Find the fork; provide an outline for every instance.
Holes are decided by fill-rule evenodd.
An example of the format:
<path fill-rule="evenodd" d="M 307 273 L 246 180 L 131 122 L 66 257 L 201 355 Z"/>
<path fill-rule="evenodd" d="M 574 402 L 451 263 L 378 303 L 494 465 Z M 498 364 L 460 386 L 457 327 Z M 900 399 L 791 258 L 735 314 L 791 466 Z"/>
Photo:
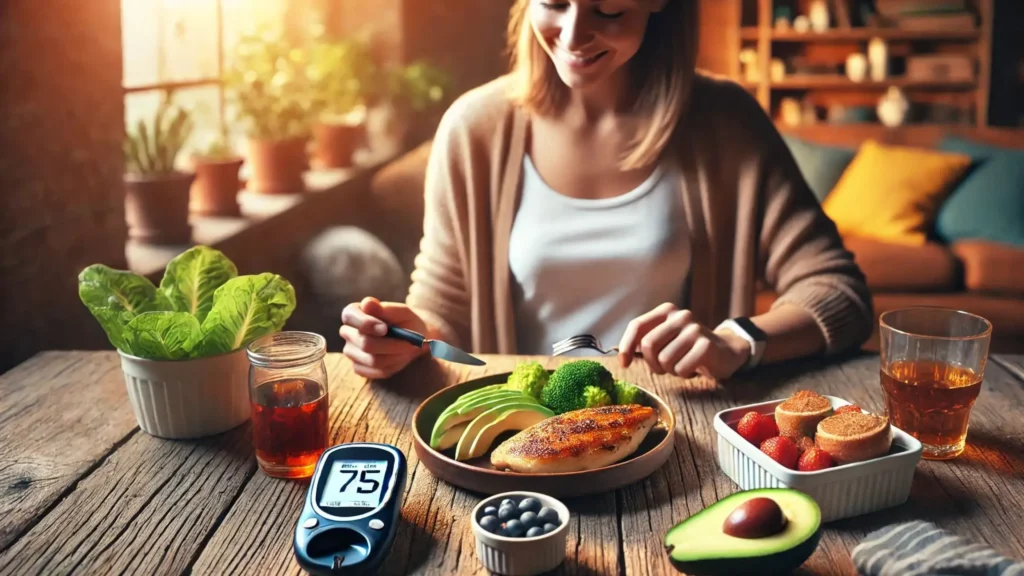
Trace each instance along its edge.
<path fill-rule="evenodd" d="M 594 349 L 603 355 L 607 355 L 613 353 L 618 353 L 619 349 L 617 346 L 609 348 L 608 350 L 603 349 L 597 337 L 589 334 L 583 334 L 566 338 L 552 345 L 553 353 L 554 356 L 559 356 L 577 349 L 586 348 Z"/>

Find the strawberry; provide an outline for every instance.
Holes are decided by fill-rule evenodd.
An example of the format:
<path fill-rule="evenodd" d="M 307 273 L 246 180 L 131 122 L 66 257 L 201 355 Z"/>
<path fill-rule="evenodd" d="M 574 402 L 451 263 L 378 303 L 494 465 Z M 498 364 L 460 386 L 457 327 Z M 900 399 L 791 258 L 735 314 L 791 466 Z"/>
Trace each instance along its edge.
<path fill-rule="evenodd" d="M 834 414 L 840 414 L 850 412 L 854 412 L 859 413 L 863 411 L 858 405 L 854 404 L 843 406 L 834 410 Z"/>
<path fill-rule="evenodd" d="M 807 436 L 801 436 L 795 440 L 798 451 L 801 455 L 805 452 L 810 449 L 815 448 L 814 440 Z"/>
<path fill-rule="evenodd" d="M 828 469 L 833 466 L 833 461 L 830 455 L 825 451 L 818 448 L 809 448 L 799 459 L 798 466 L 798 470 L 806 472 Z"/>
<path fill-rule="evenodd" d="M 761 443 L 760 450 L 784 467 L 795 469 L 798 462 L 799 455 L 797 447 L 793 440 L 787 437 L 777 436 L 768 439 Z"/>
<path fill-rule="evenodd" d="M 737 431 L 742 437 L 753 445 L 758 446 L 765 440 L 779 434 L 778 429 L 773 417 L 752 411 L 745 414 L 741 419 L 737 425 Z"/>

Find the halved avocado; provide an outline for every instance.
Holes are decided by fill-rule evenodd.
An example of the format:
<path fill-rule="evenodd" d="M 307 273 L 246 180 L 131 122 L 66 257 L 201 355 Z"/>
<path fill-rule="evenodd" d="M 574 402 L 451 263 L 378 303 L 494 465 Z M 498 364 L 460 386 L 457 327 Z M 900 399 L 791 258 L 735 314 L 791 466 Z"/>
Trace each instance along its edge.
<path fill-rule="evenodd" d="M 435 446 L 433 442 L 431 447 L 437 450 L 445 450 L 454 446 L 456 446 L 463 433 L 468 426 L 470 422 L 467 421 L 449 428 L 441 434 Z"/>
<path fill-rule="evenodd" d="M 506 396 L 511 396 L 523 393 L 515 390 L 503 389 L 488 390 L 484 389 L 481 393 L 470 393 L 474 395 L 468 397 L 464 395 L 458 398 L 442 412 L 439 418 L 458 411 L 463 408 L 469 405 L 476 404 L 485 399 Z"/>
<path fill-rule="evenodd" d="M 518 408 L 504 411 L 489 424 L 483 426 L 472 440 L 471 447 L 468 455 L 468 459 L 476 458 L 485 455 L 498 435 L 507 431 L 521 431 L 541 421 L 555 416 L 554 412 L 544 406 L 538 405 L 527 408 Z"/>
<path fill-rule="evenodd" d="M 735 493 L 720 500 L 677 524 L 667 532 L 664 543 L 672 565 L 679 571 L 687 574 L 711 576 L 742 574 L 788 574 L 805 562 L 814 552 L 820 540 L 821 513 L 818 504 L 804 493 L 790 489 L 758 489 Z M 761 497 L 768 498 L 779 504 L 786 521 L 781 531 L 761 538 L 742 538 L 726 534 L 723 528 L 727 519 L 737 507 L 752 499 Z"/>
<path fill-rule="evenodd" d="M 482 396 L 461 406 L 447 409 L 439 416 L 432 430 L 430 444 L 432 448 L 438 449 L 442 437 L 447 430 L 458 424 L 470 421 L 484 411 L 502 403 L 511 402 L 531 402 L 535 404 L 540 404 L 537 400 L 521 392 L 505 390 L 497 392 L 493 395 Z"/>
<path fill-rule="evenodd" d="M 519 400 L 500 403 L 482 412 L 472 420 L 460 439 L 456 448 L 455 459 L 461 461 L 473 458 L 475 440 L 482 429 L 499 419 L 503 414 L 523 410 L 534 410 L 547 417 L 551 417 L 555 414 L 549 409 L 535 402 L 528 402 Z"/>

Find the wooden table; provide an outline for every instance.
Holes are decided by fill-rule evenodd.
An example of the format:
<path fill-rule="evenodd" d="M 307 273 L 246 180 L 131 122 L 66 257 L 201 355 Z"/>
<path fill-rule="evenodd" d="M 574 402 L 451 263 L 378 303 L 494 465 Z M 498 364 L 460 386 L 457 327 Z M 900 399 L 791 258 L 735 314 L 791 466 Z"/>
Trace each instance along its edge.
<path fill-rule="evenodd" d="M 273 479 L 258 471 L 252 452 L 248 425 L 203 441 L 169 441 L 151 437 L 135 426 L 116 354 L 101 352 L 52 352 L 40 354 L 0 378 L 0 574 L 72 573 L 193 574 L 298 574 L 291 547 L 291 536 L 307 484 Z M 870 410 L 881 410 L 877 356 L 852 358 L 835 364 L 805 363 L 766 368 L 753 377 L 717 386 L 712 382 L 651 375 L 640 362 L 624 372 L 609 363 L 616 375 L 658 391 L 676 410 L 678 427 L 674 456 L 648 479 L 613 493 L 566 501 L 572 512 L 567 558 L 560 571 L 573 574 L 671 574 L 661 541 L 670 526 L 737 489 L 716 467 L 712 414 L 726 407 L 775 398 L 805 387 L 844 397 Z M 1024 559 L 1024 383 L 1024 356 L 1002 356 L 989 363 L 982 395 L 976 404 L 966 454 L 951 462 L 921 462 L 909 502 L 891 510 L 828 524 L 819 549 L 801 570 L 805 573 L 854 573 L 849 553 L 867 531 L 897 521 L 920 517 Z M 482 573 L 467 517 L 479 496 L 438 481 L 415 459 L 409 423 L 417 403 L 441 386 L 490 373 L 507 371 L 524 357 L 486 357 L 487 367 L 469 368 L 421 360 L 390 382 L 368 382 L 354 374 L 344 356 L 328 356 L 333 442 L 378 441 L 398 445 L 409 458 L 409 475 L 402 514 L 404 520 L 383 573 Z M 561 359 L 541 358 L 550 367 Z"/>

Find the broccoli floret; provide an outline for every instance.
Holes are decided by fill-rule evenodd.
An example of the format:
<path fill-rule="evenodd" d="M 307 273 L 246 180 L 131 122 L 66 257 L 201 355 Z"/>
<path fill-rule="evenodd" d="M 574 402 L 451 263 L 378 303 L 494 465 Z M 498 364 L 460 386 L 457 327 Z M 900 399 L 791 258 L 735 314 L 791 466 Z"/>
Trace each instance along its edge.
<path fill-rule="evenodd" d="M 532 361 L 517 364 L 507 380 L 508 388 L 514 390 L 518 390 L 536 399 L 540 399 L 542 389 L 546 386 L 549 380 L 549 373 L 538 361 Z"/>
<path fill-rule="evenodd" d="M 601 364 L 592 360 L 578 360 L 564 363 L 552 373 L 548 383 L 542 390 L 540 399 L 543 404 L 558 414 L 580 409 L 586 406 L 584 391 L 588 386 L 594 386 L 607 392 L 611 392 L 614 380 L 610 372 Z"/>
<path fill-rule="evenodd" d="M 616 405 L 637 404 L 642 404 L 643 396 L 640 389 L 633 385 L 622 380 L 616 380 L 614 383 L 614 390 L 613 394 Z"/>
<path fill-rule="evenodd" d="M 597 386 L 587 386 L 584 390 L 584 402 L 586 408 L 594 408 L 604 406 L 612 405 L 612 399 L 608 392 Z"/>

